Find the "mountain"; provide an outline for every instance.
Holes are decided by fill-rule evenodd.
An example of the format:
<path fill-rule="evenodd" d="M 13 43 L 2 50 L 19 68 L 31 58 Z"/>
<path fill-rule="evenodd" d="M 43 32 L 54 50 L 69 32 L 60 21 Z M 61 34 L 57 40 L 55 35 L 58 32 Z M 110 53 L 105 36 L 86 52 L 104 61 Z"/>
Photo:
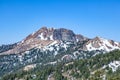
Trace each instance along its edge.
<path fill-rule="evenodd" d="M 24 41 L 26 41 L 32 39 L 46 40 L 57 40 L 70 41 L 78 41 L 76 40 L 81 41 L 82 41 L 86 39 L 88 39 L 81 35 L 76 35 L 72 30 L 64 29 L 65 28 L 56 29 L 52 28 L 42 27 L 41 29 L 36 32 L 32 34 L 31 34 L 27 37 L 26 38 Z"/>
<path fill-rule="evenodd" d="M 82 49 L 89 51 L 97 50 L 101 50 L 109 52 L 115 50 L 116 49 L 120 49 L 120 43 L 118 42 L 116 42 L 112 40 L 108 40 L 103 38 L 97 37 L 93 38 L 95 39 L 89 40 L 85 45 L 84 43 L 84 48 Z"/>
<path fill-rule="evenodd" d="M 42 48 L 47 46 L 51 44 L 53 44 L 57 42 L 58 44 L 62 41 L 71 42 L 82 42 L 88 40 L 88 42 L 83 45 L 82 45 L 80 49 L 84 50 L 85 51 L 101 50 L 108 52 L 116 49 L 120 49 L 120 43 L 118 42 L 116 42 L 112 40 L 108 40 L 103 38 L 98 37 L 92 38 L 94 39 L 90 39 L 86 37 L 83 37 L 85 36 L 79 34 L 75 34 L 72 30 L 64 29 L 65 28 L 56 29 L 52 28 L 42 27 L 42 28 L 35 32 L 29 35 L 24 39 L 17 44 L 13 49 L 2 51 L 1 55 L 4 54 L 2 55 L 7 54 L 14 54 L 21 53 L 36 47 Z"/>
<path fill-rule="evenodd" d="M 42 28 L 34 33 L 31 34 L 26 37 L 25 39 L 18 43 L 16 47 L 15 48 L 3 53 L 4 54 L 14 54 L 24 52 L 33 48 L 37 47 L 41 47 L 41 48 L 46 46 L 52 44 L 57 41 L 58 44 L 60 41 L 67 41 L 74 42 L 87 40 L 88 38 L 85 37 L 79 34 L 76 35 L 73 31 L 66 29 L 62 28 L 58 29 L 49 28 L 45 27 L 42 27 Z"/>
<path fill-rule="evenodd" d="M 48 76 L 41 76 L 44 77 L 49 77 L 55 74 L 56 73 L 54 68 L 60 64 L 62 64 L 62 65 L 60 69 L 61 74 L 62 73 L 68 77 L 68 76 L 66 73 L 62 72 L 61 71 L 63 70 L 61 68 L 63 67 L 67 68 L 63 65 L 71 65 L 70 67 L 74 65 L 74 62 L 81 60 L 84 62 L 81 62 L 85 65 L 87 65 L 85 62 L 88 61 L 89 65 L 94 64 L 94 65 L 91 66 L 94 67 L 95 65 L 95 60 L 98 55 L 102 56 L 100 58 L 104 57 L 104 53 L 106 55 L 105 53 L 111 53 L 111 51 L 113 51 L 117 49 L 120 50 L 120 43 L 112 40 L 105 39 L 100 37 L 96 37 L 92 39 L 85 37 L 84 36 L 80 34 L 76 34 L 71 30 L 70 30 L 63 28 L 56 29 L 52 28 L 42 27 L 42 28 L 35 32 L 29 35 L 21 41 L 17 43 L 13 44 L 0 46 L 0 77 L 6 76 L 4 75 L 6 74 L 10 74 L 14 73 L 18 71 L 22 71 L 22 72 L 26 71 L 30 72 L 29 71 L 35 68 L 37 72 L 39 68 L 43 70 L 45 73 L 43 74 Z M 111 61 L 113 60 L 118 63 L 119 62 L 119 58 L 117 56 L 113 55 L 116 58 L 112 59 L 110 54 L 110 60 L 107 60 L 107 63 L 101 63 L 100 65 L 102 65 L 100 68 L 107 65 L 111 67 L 111 64 L 115 63 Z M 45 72 L 46 69 L 46 67 L 51 69 L 50 65 L 51 67 L 52 65 L 52 72 L 48 73 Z M 30 76 L 34 77 L 39 74 L 35 74 L 33 70 L 33 75 Z M 84 71 L 84 69 L 81 65 L 75 64 L 79 66 L 80 70 L 83 68 Z M 106 61 L 107 57 L 106 59 L 107 56 L 105 56 L 104 60 Z M 78 67 L 76 65 L 76 68 L 74 71 L 75 74 L 75 71 Z M 92 59 L 91 63 L 89 63 L 90 61 L 90 59 Z M 88 70 L 87 66 L 84 67 Z M 88 66 L 90 70 L 91 69 L 93 69 L 90 67 Z M 112 54 L 116 54 L 114 51 Z M 99 64 L 96 63 L 96 65 L 100 66 L 99 65 Z M 45 79 L 39 79 L 42 80 L 47 80 Z M 116 71 L 118 67 L 114 70 Z M 119 50 L 117 53 L 118 53 L 119 56 Z M 2 79 L 5 80 L 9 80 L 7 79 Z M 58 80 L 62 80 L 60 79 L 55 79 Z M 22 80 L 26 80 L 28 79 L 24 79 Z M 97 68 L 92 68 L 94 69 L 96 69 Z M 26 72 L 25 76 L 27 74 Z M 60 73 L 59 77 L 61 75 Z M 20 79 L 15 79 L 18 80 Z M 85 80 L 87 79 L 82 79 Z M 116 59 L 117 57 L 117 61 Z"/>

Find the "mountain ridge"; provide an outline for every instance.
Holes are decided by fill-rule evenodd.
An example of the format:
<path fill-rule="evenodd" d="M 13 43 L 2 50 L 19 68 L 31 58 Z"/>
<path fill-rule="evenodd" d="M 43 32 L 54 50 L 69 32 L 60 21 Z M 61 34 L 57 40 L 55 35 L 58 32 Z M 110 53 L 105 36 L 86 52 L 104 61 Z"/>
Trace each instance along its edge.
<path fill-rule="evenodd" d="M 118 42 L 112 41 L 114 40 L 109 40 L 102 38 L 98 36 L 96 36 L 96 37 L 92 39 L 85 37 L 84 36 L 80 34 L 76 34 L 71 30 L 63 28 L 58 28 L 60 29 L 51 28 L 43 27 L 41 28 L 37 31 L 29 35 L 24 39 L 17 44 L 15 48 L 9 50 L 1 53 L 0 55 L 5 54 L 12 54 L 10 53 L 14 54 L 24 52 L 33 48 L 37 47 L 41 47 L 41 48 L 51 44 L 55 42 L 56 40 L 59 43 L 61 41 L 79 42 L 80 40 L 80 42 L 88 40 L 87 43 L 83 44 L 83 47 L 79 49 L 81 49 L 85 51 L 99 50 L 103 50 L 108 52 L 116 49 L 120 49 L 120 43 Z"/>
<path fill-rule="evenodd" d="M 44 46 L 42 47 L 46 46 L 51 43 L 55 41 L 59 41 L 57 42 L 64 41 L 69 41 L 74 42 L 87 40 L 88 38 L 85 37 L 79 34 L 76 35 L 72 30 L 70 30 L 63 28 L 56 29 L 52 28 L 43 27 L 41 28 L 37 31 L 27 36 L 26 38 L 19 42 L 15 48 L 6 52 L 1 53 L 4 54 L 10 54 L 19 53 L 29 50 L 38 46 L 42 46 L 40 47 Z"/>
<path fill-rule="evenodd" d="M 92 39 L 85 37 L 84 36 L 80 34 L 76 34 L 71 30 L 63 28 L 56 29 L 52 28 L 42 27 L 42 28 L 38 30 L 38 31 L 33 34 L 31 34 L 27 37 L 26 37 L 25 41 L 29 40 L 29 39 L 31 36 L 36 39 L 36 38 L 42 40 L 54 41 L 56 40 L 61 41 L 65 41 L 80 42 L 78 41 L 82 42 L 88 40 L 88 42 L 83 45 L 83 48 L 81 48 L 82 50 L 87 51 L 98 50 L 102 50 L 108 52 L 116 49 L 120 49 L 120 43 L 112 40 L 110 40 L 97 36 L 96 37 Z M 92 44 L 91 48 L 95 48 L 93 49 L 89 49 L 87 46 L 88 43 Z M 101 47 L 102 45 L 102 49 Z"/>

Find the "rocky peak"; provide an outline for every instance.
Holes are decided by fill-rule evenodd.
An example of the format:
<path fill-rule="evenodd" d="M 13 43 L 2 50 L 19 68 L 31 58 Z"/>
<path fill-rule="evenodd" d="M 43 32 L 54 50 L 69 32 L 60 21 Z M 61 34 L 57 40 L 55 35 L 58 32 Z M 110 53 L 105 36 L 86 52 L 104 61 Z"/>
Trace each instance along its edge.
<path fill-rule="evenodd" d="M 91 40 L 94 42 L 101 43 L 104 39 L 101 37 L 97 36 Z"/>
<path fill-rule="evenodd" d="M 25 38 L 25 41 L 27 41 L 31 39 L 35 39 L 44 40 L 53 40 L 53 35 L 52 37 L 54 29 L 52 28 L 42 27 L 42 28 L 35 32 L 36 33 L 31 34 Z"/>
<path fill-rule="evenodd" d="M 88 51 L 97 50 L 103 50 L 108 52 L 116 49 L 120 49 L 120 45 L 119 42 L 114 42 L 116 41 L 105 39 L 100 37 L 96 37 L 90 40 L 85 44 L 83 48 L 85 48 L 83 49 Z"/>
<path fill-rule="evenodd" d="M 86 39 L 88 38 L 86 38 L 81 35 L 77 35 L 71 30 L 66 29 L 62 28 L 58 29 L 43 27 L 42 28 L 35 32 L 29 35 L 23 40 L 17 44 L 18 45 L 14 48 L 4 53 L 6 54 L 15 53 L 19 53 L 29 50 L 33 48 L 38 47 L 42 48 L 51 44 L 55 42 L 56 40 L 58 44 L 59 42 L 64 41 L 73 41 L 71 42 L 81 41 Z"/>
<path fill-rule="evenodd" d="M 80 41 L 86 39 L 86 38 L 81 35 L 77 35 L 71 30 L 70 30 L 63 28 L 57 29 L 51 28 L 43 27 L 36 32 L 32 34 L 31 34 L 27 37 L 26 37 L 25 41 L 33 39 L 46 40 L 57 40 L 70 41 Z"/>
<path fill-rule="evenodd" d="M 96 40 L 100 40 L 102 38 L 98 36 L 97 36 L 93 39 Z"/>

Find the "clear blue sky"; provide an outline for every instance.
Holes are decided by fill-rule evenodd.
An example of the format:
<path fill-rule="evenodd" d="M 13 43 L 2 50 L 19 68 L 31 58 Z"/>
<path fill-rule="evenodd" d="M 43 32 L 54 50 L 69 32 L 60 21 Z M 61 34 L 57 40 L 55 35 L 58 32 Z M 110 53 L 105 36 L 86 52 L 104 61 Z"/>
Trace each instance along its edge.
<path fill-rule="evenodd" d="M 37 30 L 43 26 L 58 28 L 61 28 L 59 27 L 71 29 L 76 33 L 79 33 L 87 37 L 92 38 L 96 36 L 100 36 L 105 38 L 112 39 L 118 41 L 120 41 L 120 0 L 0 0 L 0 44 L 5 44 L 17 42 L 23 39 L 29 34 Z"/>

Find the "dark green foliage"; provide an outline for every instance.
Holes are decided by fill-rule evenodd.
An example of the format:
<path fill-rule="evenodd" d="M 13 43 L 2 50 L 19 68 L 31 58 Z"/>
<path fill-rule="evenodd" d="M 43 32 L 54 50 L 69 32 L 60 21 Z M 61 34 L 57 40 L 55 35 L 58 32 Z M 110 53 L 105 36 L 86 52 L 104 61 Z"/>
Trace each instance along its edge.
<path fill-rule="evenodd" d="M 109 64 L 111 62 L 116 60 L 120 60 L 120 51 L 116 50 L 114 51 L 109 53 L 96 55 L 96 56 L 89 59 L 85 59 L 79 60 L 74 61 L 74 64 L 70 64 L 70 65 L 64 67 L 65 71 L 71 70 L 75 70 L 73 71 L 72 71 L 71 75 L 72 75 L 77 78 L 81 78 L 88 79 L 89 78 L 91 74 L 90 73 L 91 71 L 95 71 L 95 70 L 99 69 L 105 65 Z M 109 76 L 114 74 L 111 70 L 111 68 L 107 67 L 106 70 L 108 70 L 105 74 L 104 69 L 102 72 L 98 71 L 94 74 L 96 75 L 92 75 L 95 76 L 91 78 L 95 78 L 92 80 L 101 80 L 101 79 L 100 75 L 107 74 Z M 120 75 L 119 71 L 120 71 L 119 69 L 118 71 L 115 72 Z"/>
<path fill-rule="evenodd" d="M 0 46 L 0 53 L 5 52 L 3 51 L 7 51 L 14 48 L 17 44 L 17 43 L 13 44 L 5 45 Z"/>
<path fill-rule="evenodd" d="M 119 61 L 120 59 L 120 51 L 116 50 L 114 51 L 109 53 L 96 55 L 96 56 L 86 59 L 75 60 L 71 62 L 72 63 L 70 64 L 67 63 L 71 63 L 70 62 L 66 63 L 64 62 L 60 62 L 55 65 L 39 65 L 34 69 L 27 72 L 21 70 L 4 76 L 3 75 L 2 80 L 14 80 L 15 78 L 19 79 L 32 80 L 47 80 L 49 76 L 49 75 L 53 75 L 50 77 L 52 77 L 56 80 L 67 80 L 67 76 L 66 78 L 63 74 L 65 72 L 72 71 L 68 74 L 71 76 L 79 80 L 88 80 L 86 79 L 91 80 L 103 80 L 104 76 L 105 75 L 106 75 L 105 79 L 108 80 L 120 80 L 120 68 L 117 68 L 119 69 L 115 72 L 112 72 L 112 69 L 108 67 L 107 67 L 104 69 L 101 68 L 105 65 L 107 65 L 111 62 L 116 60 Z M 36 75 L 35 77 L 32 75 Z M 44 57 L 44 55 L 41 56 Z M 93 73 L 95 74 L 90 74 Z M 67 65 L 65 64 L 69 64 Z"/>

